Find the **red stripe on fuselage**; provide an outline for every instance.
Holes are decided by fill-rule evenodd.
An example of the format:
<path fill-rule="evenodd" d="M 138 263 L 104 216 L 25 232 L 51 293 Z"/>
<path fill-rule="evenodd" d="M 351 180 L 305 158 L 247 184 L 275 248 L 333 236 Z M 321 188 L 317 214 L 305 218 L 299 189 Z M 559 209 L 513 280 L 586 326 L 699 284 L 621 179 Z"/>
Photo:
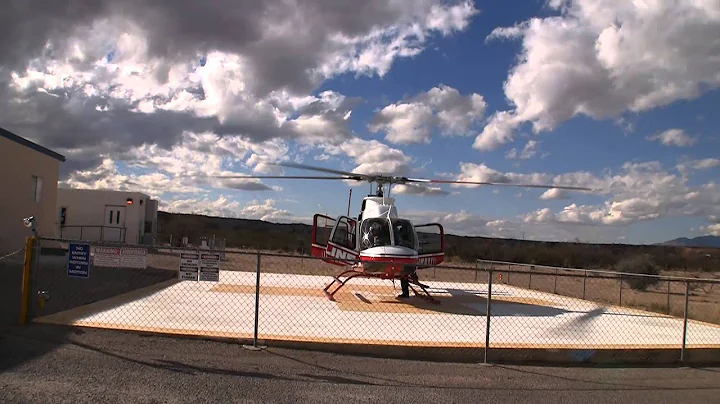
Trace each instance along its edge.
<path fill-rule="evenodd" d="M 418 259 L 414 257 L 402 256 L 393 255 L 371 256 L 365 256 L 361 255 L 359 259 L 363 262 L 384 262 L 393 263 L 412 264 L 416 264 L 418 261 Z"/>

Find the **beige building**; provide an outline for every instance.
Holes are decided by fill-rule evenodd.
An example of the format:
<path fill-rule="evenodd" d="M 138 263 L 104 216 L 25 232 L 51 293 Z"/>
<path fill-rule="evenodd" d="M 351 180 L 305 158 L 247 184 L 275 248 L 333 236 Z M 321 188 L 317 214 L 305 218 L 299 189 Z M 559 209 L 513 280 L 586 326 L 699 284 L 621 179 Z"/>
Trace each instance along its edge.
<path fill-rule="evenodd" d="M 58 192 L 57 211 L 60 219 L 59 234 L 60 238 L 72 240 L 103 241 L 122 243 L 154 245 L 157 232 L 157 221 L 158 201 L 142 193 L 112 190 L 59 188 Z"/>
<path fill-rule="evenodd" d="M 0 191 L 0 255 L 24 248 L 25 238 L 32 235 L 32 230 L 24 225 L 23 219 L 32 216 L 35 220 L 37 235 L 43 237 L 57 237 L 58 218 L 56 214 L 58 185 L 60 162 L 65 162 L 65 157 L 59 154 L 8 131 L 0 127 L 0 171 L 3 177 L 2 191 Z"/>

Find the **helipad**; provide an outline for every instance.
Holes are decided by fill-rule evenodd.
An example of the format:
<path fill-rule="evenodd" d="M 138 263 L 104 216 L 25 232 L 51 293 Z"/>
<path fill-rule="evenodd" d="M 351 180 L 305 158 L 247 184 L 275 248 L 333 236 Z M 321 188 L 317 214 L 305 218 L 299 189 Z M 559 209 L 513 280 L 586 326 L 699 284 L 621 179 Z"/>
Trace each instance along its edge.
<path fill-rule="evenodd" d="M 477 283 L 454 283 L 430 282 L 430 292 L 442 302 L 436 306 L 417 297 L 405 300 L 396 299 L 400 286 L 389 281 L 354 279 L 337 294 L 335 302 L 328 300 L 321 290 L 332 278 L 324 276 L 263 274 L 261 278 L 259 325 L 259 339 L 268 344 L 274 341 L 318 342 L 339 344 L 348 343 L 367 345 L 478 348 L 485 348 L 487 284 Z M 493 283 L 492 294 L 490 348 L 590 349 L 681 349 L 683 331 L 683 319 L 633 309 L 601 305 L 587 301 Z M 38 318 L 35 322 L 216 337 L 249 338 L 253 337 L 255 314 L 255 273 L 222 271 L 220 282 L 171 281 L 93 304 Z M 687 348 L 720 348 L 720 326 L 690 321 L 687 330 Z"/>

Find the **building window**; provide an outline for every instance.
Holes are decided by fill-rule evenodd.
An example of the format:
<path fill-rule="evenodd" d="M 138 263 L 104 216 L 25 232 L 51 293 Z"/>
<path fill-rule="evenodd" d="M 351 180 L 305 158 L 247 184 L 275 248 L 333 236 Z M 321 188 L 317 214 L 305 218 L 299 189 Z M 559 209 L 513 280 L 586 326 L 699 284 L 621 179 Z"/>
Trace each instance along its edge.
<path fill-rule="evenodd" d="M 37 203 L 41 202 L 42 191 L 43 185 L 43 181 L 41 177 L 35 176 L 33 174 L 32 178 L 33 194 L 33 201 Z"/>

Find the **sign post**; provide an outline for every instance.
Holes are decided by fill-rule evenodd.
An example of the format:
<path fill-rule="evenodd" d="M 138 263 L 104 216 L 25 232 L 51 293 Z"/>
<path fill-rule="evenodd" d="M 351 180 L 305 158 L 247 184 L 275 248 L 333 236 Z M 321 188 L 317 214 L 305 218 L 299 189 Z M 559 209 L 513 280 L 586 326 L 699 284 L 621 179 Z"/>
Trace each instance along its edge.
<path fill-rule="evenodd" d="M 68 254 L 67 275 L 71 277 L 89 278 L 90 262 L 90 244 L 74 243 L 69 243 Z"/>

